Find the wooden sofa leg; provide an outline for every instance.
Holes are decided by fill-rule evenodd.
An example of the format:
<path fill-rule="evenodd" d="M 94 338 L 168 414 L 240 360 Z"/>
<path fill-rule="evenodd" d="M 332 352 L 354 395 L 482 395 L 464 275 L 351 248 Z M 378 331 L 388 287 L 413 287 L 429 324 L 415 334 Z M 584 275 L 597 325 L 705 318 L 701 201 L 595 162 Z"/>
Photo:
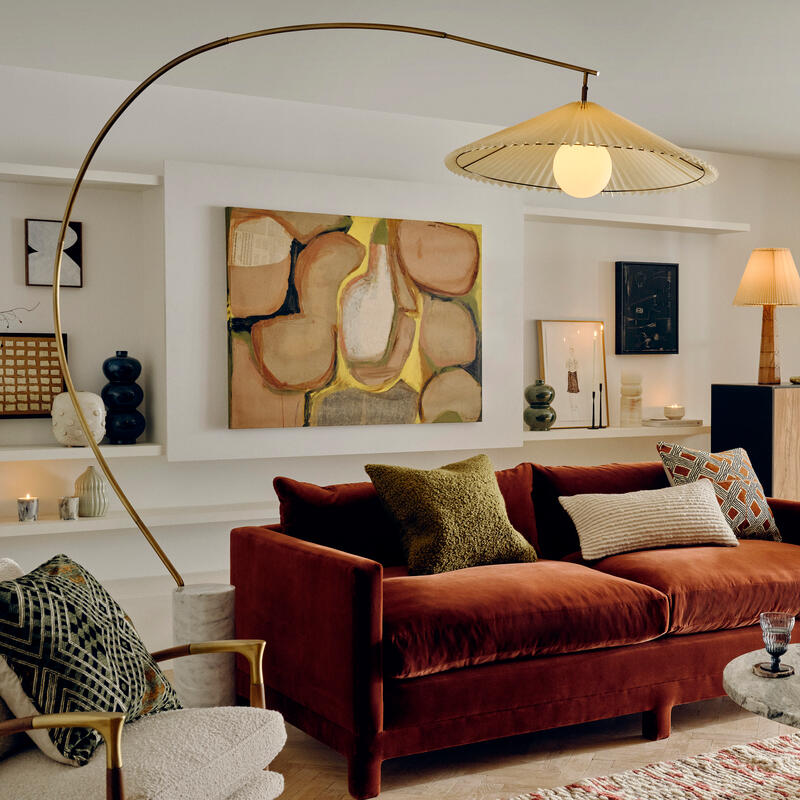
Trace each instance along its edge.
<path fill-rule="evenodd" d="M 672 705 L 662 705 L 653 710 L 646 711 L 642 713 L 642 733 L 643 737 L 651 740 L 658 740 L 670 737 L 671 727 L 671 717 Z"/>
<path fill-rule="evenodd" d="M 357 753 L 348 757 L 348 791 L 357 800 L 365 800 L 378 796 L 380 792 L 382 758 L 370 753 Z"/>

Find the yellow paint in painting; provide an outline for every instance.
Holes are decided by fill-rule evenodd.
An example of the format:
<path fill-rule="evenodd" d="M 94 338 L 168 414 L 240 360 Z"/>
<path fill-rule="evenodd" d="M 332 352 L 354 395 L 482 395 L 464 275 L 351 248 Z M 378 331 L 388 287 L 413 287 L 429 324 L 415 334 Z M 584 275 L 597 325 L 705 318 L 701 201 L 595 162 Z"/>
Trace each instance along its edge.
<path fill-rule="evenodd" d="M 348 370 L 339 338 L 337 337 L 337 361 L 335 377 L 327 386 L 311 394 L 311 415 L 315 405 L 329 394 L 348 388 L 354 388 L 362 391 L 378 394 L 389 390 L 401 380 L 416 392 L 421 392 L 423 385 L 423 366 L 420 345 L 420 332 L 423 304 L 423 294 L 417 287 L 412 286 L 417 309 L 409 314 L 414 318 L 415 330 L 410 353 L 398 376 L 385 384 L 377 386 L 366 385 L 357 380 Z M 355 279 L 366 274 L 369 268 L 369 250 L 374 228 L 383 218 L 352 216 L 352 224 L 347 232 L 365 246 L 365 256 L 358 268 L 349 273 L 339 286 L 337 293 L 338 325 L 341 330 L 342 294 L 347 286 Z M 471 232 L 476 236 L 480 261 L 477 279 L 474 286 L 463 299 L 471 299 L 479 313 L 477 321 L 480 327 L 482 314 L 482 230 L 481 225 L 467 223 L 449 223 Z M 420 423 L 419 412 L 414 422 Z"/>

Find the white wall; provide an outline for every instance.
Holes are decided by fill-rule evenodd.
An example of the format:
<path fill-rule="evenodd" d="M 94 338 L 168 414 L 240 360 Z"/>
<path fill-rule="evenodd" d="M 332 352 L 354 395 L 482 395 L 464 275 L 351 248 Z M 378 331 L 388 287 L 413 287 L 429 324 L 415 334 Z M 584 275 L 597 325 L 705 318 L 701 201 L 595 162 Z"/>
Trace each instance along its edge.
<path fill-rule="evenodd" d="M 751 222 L 752 234 L 713 236 L 525 222 L 524 311 L 512 349 L 524 342 L 526 379 L 536 374 L 532 319 L 600 317 L 613 329 L 613 262 L 618 259 L 673 260 L 681 263 L 681 356 L 608 358 L 613 411 L 621 363 L 637 364 L 645 375 L 645 405 L 654 408 L 666 401 L 684 400 L 691 415 L 708 417 L 708 386 L 712 380 L 747 381 L 755 377 L 760 319 L 757 310 L 733 308 L 730 303 L 750 249 L 756 246 L 790 246 L 800 255 L 800 234 L 792 217 L 800 199 L 800 164 L 710 153 L 705 156 L 720 169 L 721 179 L 711 187 L 655 197 L 587 200 L 587 206 L 629 212 Z M 160 172 L 164 158 L 447 185 L 456 192 L 466 185 L 441 166 L 443 153 L 492 130 L 487 126 L 178 89 L 155 87 L 138 101 L 104 145 L 95 167 Z M 163 318 L 161 192 L 130 193 L 117 190 L 83 189 L 75 216 L 86 224 L 86 288 L 65 293 L 64 315 L 76 377 L 82 388 L 97 389 L 104 383 L 98 365 L 116 347 L 126 347 L 145 362 L 150 432 L 163 433 Z M 131 87 L 125 82 L 0 67 L 0 101 L 5 112 L 0 132 L 0 161 L 75 166 L 104 118 Z M 319 483 L 363 479 L 363 464 L 375 458 L 367 454 L 215 462 L 169 463 L 164 459 L 123 459 L 113 463 L 122 484 L 139 507 L 261 501 L 272 497 L 271 478 L 281 473 Z M 163 609 L 171 583 L 136 531 L 20 537 L 0 539 L 0 550 L 31 567 L 58 551 L 72 554 L 103 578 L 130 609 L 151 645 L 164 644 L 169 634 Z M 60 217 L 65 188 L 0 183 L 0 308 L 41 299 L 41 308 L 25 321 L 27 331 L 49 328 L 48 290 L 25 288 L 20 222 L 25 216 Z M 488 451 L 499 468 L 530 459 L 550 463 L 592 463 L 653 458 L 652 443 L 633 440 L 536 443 Z M 188 580 L 226 575 L 229 524 L 157 529 L 157 537 Z M 9 518 L 19 492 L 36 491 L 53 510 L 54 498 L 68 491 L 84 462 L 0 463 L 0 517 Z M 800 311 L 781 312 L 784 375 L 800 373 Z M 49 421 L 0 421 L 0 443 L 49 441 Z M 381 453 L 380 460 L 431 467 L 464 457 L 464 441 L 438 452 Z M 514 196 L 529 204 L 571 206 L 564 197 L 521 193 Z M 514 382 L 490 388 L 518 396 L 522 388 Z"/>

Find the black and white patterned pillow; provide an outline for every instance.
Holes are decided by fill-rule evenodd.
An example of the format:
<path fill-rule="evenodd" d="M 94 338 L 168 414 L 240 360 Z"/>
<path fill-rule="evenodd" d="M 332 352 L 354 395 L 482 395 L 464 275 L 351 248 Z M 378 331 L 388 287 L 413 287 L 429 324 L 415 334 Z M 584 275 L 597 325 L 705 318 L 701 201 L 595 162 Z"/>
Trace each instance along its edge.
<path fill-rule="evenodd" d="M 143 644 L 129 618 L 97 580 L 84 568 L 64 555 L 58 555 L 28 574 L 14 580 L 0 581 L 0 696 L 17 717 L 35 714 L 77 711 L 115 711 L 125 713 L 127 722 L 159 711 L 180 708 L 178 699 L 166 678 Z M 90 729 L 76 727 L 32 732 L 31 737 L 42 751 L 55 760 L 76 765 L 86 764 L 101 741 L 101 735 Z"/>

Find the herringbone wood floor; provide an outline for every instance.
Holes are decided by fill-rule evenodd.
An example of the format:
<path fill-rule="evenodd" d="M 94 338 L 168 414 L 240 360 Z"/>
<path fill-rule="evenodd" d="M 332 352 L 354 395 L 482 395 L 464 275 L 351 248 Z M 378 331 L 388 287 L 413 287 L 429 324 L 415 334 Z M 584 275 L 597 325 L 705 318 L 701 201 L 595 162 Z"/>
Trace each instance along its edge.
<path fill-rule="evenodd" d="M 388 761 L 383 764 L 381 800 L 505 800 L 537 788 L 563 785 L 583 778 L 618 772 L 656 761 L 675 759 L 782 734 L 798 732 L 793 729 L 743 711 L 726 697 L 678 707 L 673 711 L 672 737 L 658 742 L 645 741 L 640 735 L 640 715 L 631 716 Z M 345 759 L 289 725 L 287 745 L 270 767 L 285 776 L 286 786 L 282 800 L 348 800 Z"/>

